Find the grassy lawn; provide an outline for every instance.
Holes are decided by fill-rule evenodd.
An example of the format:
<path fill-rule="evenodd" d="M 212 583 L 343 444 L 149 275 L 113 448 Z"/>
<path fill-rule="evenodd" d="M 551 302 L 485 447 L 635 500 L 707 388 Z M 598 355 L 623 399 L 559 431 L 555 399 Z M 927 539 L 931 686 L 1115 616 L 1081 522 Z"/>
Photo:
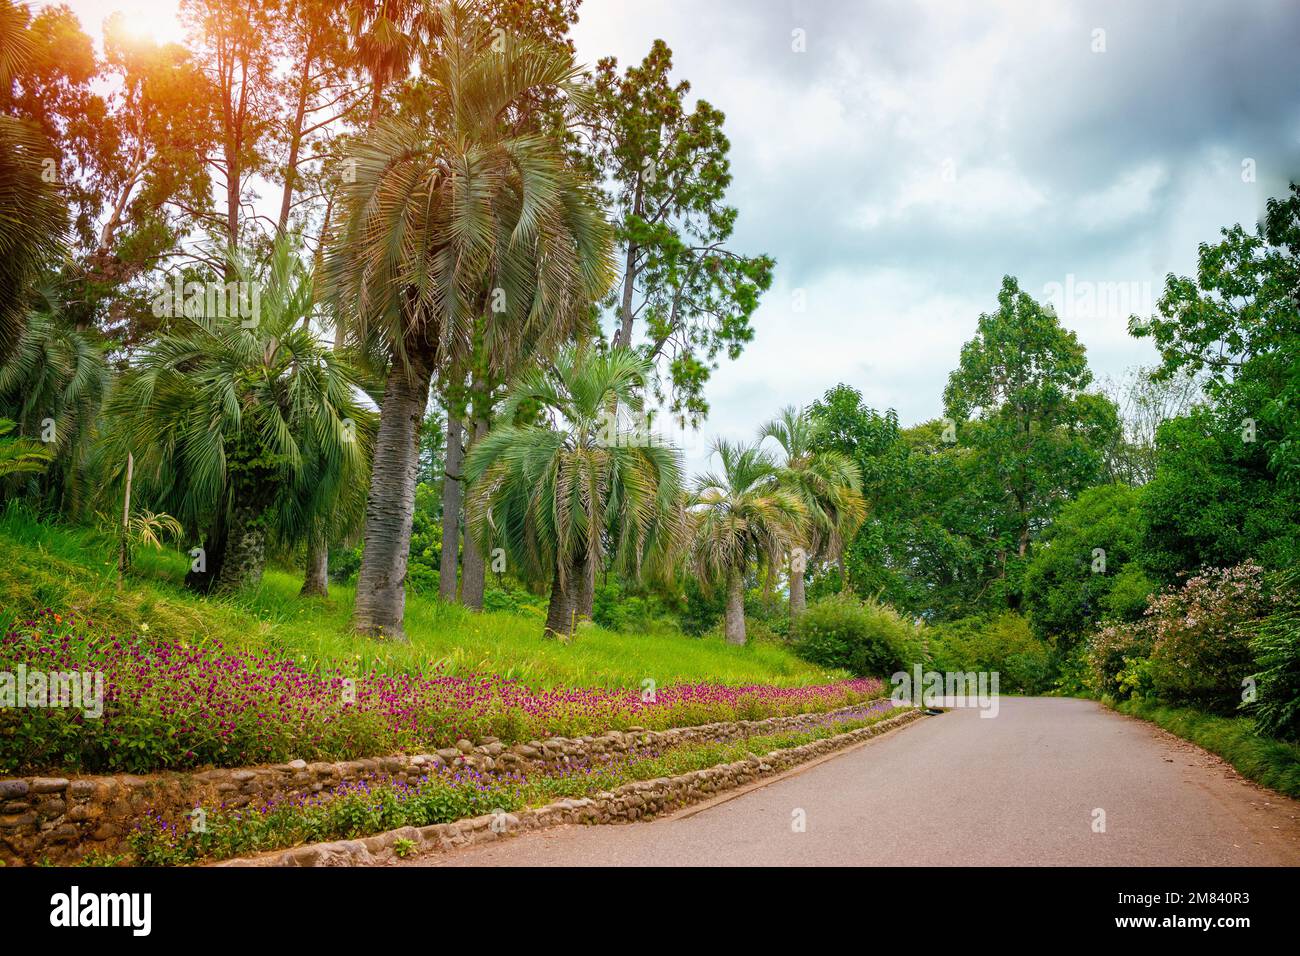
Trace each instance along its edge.
<path fill-rule="evenodd" d="M 93 531 L 41 524 L 18 511 L 0 515 L 0 611 L 19 616 L 46 608 L 78 612 L 117 634 L 142 631 L 192 643 L 216 640 L 228 646 L 253 650 L 269 648 L 309 669 L 334 668 L 344 663 L 362 672 L 389 673 L 423 671 L 440 664 L 450 674 L 493 673 L 537 686 L 638 687 L 647 676 L 659 686 L 688 682 L 793 686 L 822 683 L 848 676 L 806 664 L 782 646 L 761 642 L 734 648 L 717 637 L 693 638 L 670 632 L 642 634 L 616 633 L 588 624 L 569 645 L 541 639 L 543 616 L 497 612 L 478 614 L 419 595 L 408 595 L 406 622 L 409 644 L 395 644 L 360 638 L 348 631 L 354 590 L 332 583 L 329 599 L 300 599 L 301 574 L 269 567 L 259 589 L 241 597 L 217 600 L 196 597 L 181 586 L 190 559 L 181 553 L 139 549 L 126 589 L 116 590 L 116 552 L 111 538 Z"/>
<path fill-rule="evenodd" d="M 1212 716 L 1189 708 L 1172 707 L 1146 700 L 1134 699 L 1112 704 L 1119 712 L 1151 721 L 1166 730 L 1196 744 L 1226 760 L 1244 776 L 1274 790 L 1292 797 L 1300 798 L 1300 746 L 1258 736 L 1249 718 Z"/>

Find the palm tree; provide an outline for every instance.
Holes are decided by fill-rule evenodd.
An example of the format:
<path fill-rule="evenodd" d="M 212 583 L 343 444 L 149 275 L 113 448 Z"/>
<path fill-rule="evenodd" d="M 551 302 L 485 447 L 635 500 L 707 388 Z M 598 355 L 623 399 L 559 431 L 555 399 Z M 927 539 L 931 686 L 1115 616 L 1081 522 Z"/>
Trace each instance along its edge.
<path fill-rule="evenodd" d="M 725 638 L 730 644 L 746 643 L 744 611 L 744 576 L 752 563 L 764 557 L 770 560 L 784 553 L 800 539 L 807 512 L 799 497 L 781 484 L 778 463 L 758 444 L 734 444 L 718 439 L 711 450 L 721 463 L 722 471 L 699 476 L 688 509 L 691 516 L 693 564 L 703 580 L 711 584 L 721 583 L 726 587 Z"/>
<path fill-rule="evenodd" d="M 804 533 L 790 559 L 790 612 L 792 620 L 803 612 L 806 605 L 804 579 L 807 563 L 829 553 L 838 555 L 865 517 L 865 502 L 860 491 L 861 483 L 859 469 L 849 457 L 835 450 L 815 449 L 822 427 L 807 411 L 788 406 L 760 429 L 759 440 L 771 438 L 781 447 L 780 480 L 802 503 L 808 515 Z"/>
<path fill-rule="evenodd" d="M 348 12 L 356 62 L 371 79 L 371 105 L 369 123 L 372 128 L 379 122 L 383 94 L 389 83 L 406 75 L 422 47 L 440 28 L 439 5 L 418 0 L 355 0 Z"/>
<path fill-rule="evenodd" d="M 0 412 L 16 421 L 20 433 L 41 437 L 52 453 L 53 466 L 43 480 L 44 491 L 49 497 L 49 504 L 73 515 L 81 510 L 88 461 L 93 458 L 94 442 L 98 436 L 100 411 L 112 381 L 100 337 L 94 330 L 78 330 L 68 321 L 51 288 L 42 288 L 25 314 L 25 322 L 7 359 L 0 364 Z"/>
<path fill-rule="evenodd" d="M 260 289 L 256 310 L 225 308 L 215 315 L 183 315 L 140 356 L 137 364 L 126 373 L 108 408 L 116 427 L 108 440 L 115 462 L 136 461 L 145 491 L 190 531 L 205 534 L 206 570 L 190 578 L 193 585 L 226 593 L 260 582 L 268 537 L 294 527 L 285 514 L 312 515 L 317 508 L 308 501 L 314 486 L 337 488 L 364 482 L 368 469 L 370 414 L 360 402 L 359 374 L 312 331 L 309 320 L 314 308 L 312 277 L 287 236 L 278 239 L 267 262 L 255 267 L 236 254 L 227 255 L 226 273 L 246 289 Z"/>
<path fill-rule="evenodd" d="M 562 88 L 572 100 L 579 71 L 569 53 L 512 38 L 492 45 L 466 9 L 453 3 L 444 9 L 440 54 L 431 60 L 425 76 L 447 97 L 447 113 L 435 128 L 385 120 L 356 148 L 354 181 L 343 185 L 345 220 L 327 257 L 333 297 L 347 317 L 349 335 L 358 342 L 383 342 L 390 358 L 366 513 L 363 556 L 352 623 L 359 633 L 402 638 L 406 568 L 418 457 L 418 435 L 433 374 L 468 369 L 475 351 L 497 378 L 504 375 L 527 348 L 545 356 L 590 321 L 590 307 L 613 283 L 613 234 L 593 185 L 567 162 L 564 147 L 554 136 L 518 131 L 522 124 L 507 121 L 537 91 Z"/>
<path fill-rule="evenodd" d="M 630 577 L 636 577 L 674 542 L 674 505 L 681 492 L 679 452 L 640 431 L 618 429 L 618 411 L 641 412 L 641 392 L 653 368 L 646 358 L 626 348 L 601 353 L 573 346 L 564 348 L 552 364 L 525 372 L 507 397 L 500 412 L 503 423 L 473 445 L 464 463 L 465 478 L 470 484 L 466 519 L 481 545 L 499 542 L 516 573 L 526 580 L 551 583 L 546 633 L 551 636 L 570 634 L 578 614 L 577 601 L 590 556 L 601 562 L 607 556 Z M 551 417 L 547 424 L 513 424 L 524 404 L 538 406 Z"/>

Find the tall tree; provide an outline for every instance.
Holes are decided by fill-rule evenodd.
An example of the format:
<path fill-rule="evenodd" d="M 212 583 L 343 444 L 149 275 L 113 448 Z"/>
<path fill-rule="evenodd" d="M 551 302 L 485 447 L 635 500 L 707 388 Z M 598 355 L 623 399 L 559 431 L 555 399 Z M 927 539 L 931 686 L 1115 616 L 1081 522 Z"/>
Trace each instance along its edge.
<path fill-rule="evenodd" d="M 612 235 L 591 185 L 567 163 L 563 148 L 554 137 L 527 132 L 516 134 L 502 121 L 530 90 L 570 86 L 579 74 L 570 55 L 510 37 L 491 44 L 464 7 L 445 7 L 439 55 L 430 59 L 427 74 L 448 97 L 445 126 L 429 127 L 403 121 L 383 121 L 355 150 L 356 181 L 345 186 L 346 221 L 327 257 L 336 295 L 358 340 L 383 342 L 391 355 L 367 511 L 363 558 L 353 622 L 359 633 L 402 637 L 405 573 L 414 495 L 418 430 L 434 371 L 468 367 L 477 324 L 486 316 L 484 352 L 494 364 L 508 358 L 519 341 L 539 348 L 565 341 L 588 317 L 590 304 L 610 286 Z"/>
<path fill-rule="evenodd" d="M 1130 326 L 1135 335 L 1151 338 L 1163 359 L 1156 376 L 1164 380 L 1185 373 L 1203 377 L 1205 393 L 1238 421 L 1267 452 L 1274 472 L 1291 486 L 1300 483 L 1300 185 L 1292 184 L 1288 196 L 1269 199 L 1265 220 L 1248 232 L 1239 224 L 1222 230 L 1222 241 L 1200 246 L 1196 277 L 1169 276 L 1155 317 L 1130 319 Z"/>
<path fill-rule="evenodd" d="M 196 61 L 201 64 L 207 81 L 204 93 L 210 97 L 216 130 L 215 148 L 206 159 L 215 176 L 225 205 L 209 225 L 220 227 L 218 233 L 231 248 L 244 247 L 241 225 L 253 215 L 250 179 L 268 168 L 269 135 L 276 122 L 279 88 L 275 68 L 281 37 L 275 26 L 276 4 L 251 3 L 246 0 L 181 0 L 182 17 L 191 32 Z"/>
<path fill-rule="evenodd" d="M 707 415 L 704 387 L 720 353 L 735 360 L 754 333 L 749 320 L 771 282 L 774 261 L 766 255 L 745 256 L 730 246 L 738 211 L 724 202 L 731 177 L 723 114 L 701 98 L 688 108 L 689 82 L 671 82 L 671 50 L 658 39 L 641 65 L 620 74 L 614 58 L 601 59 L 595 71 L 595 95 L 587 121 L 596 166 L 612 185 L 611 200 L 615 210 L 621 258 L 619 282 L 607 303 L 615 321 L 614 345 L 642 348 L 663 370 L 656 383 L 674 413 L 693 423 Z"/>
<path fill-rule="evenodd" d="M 1115 406 L 1104 396 L 1084 392 L 1092 380 L 1084 349 L 1073 332 L 1063 328 L 1053 312 L 1022 291 L 1010 275 L 1003 280 L 996 311 L 980 315 L 976 336 L 963 347 L 958 368 L 951 373 L 944 395 L 945 408 L 959 444 L 974 451 L 983 471 L 1001 491 L 1001 502 L 994 502 L 999 520 L 994 532 L 1004 553 L 1012 552 L 1021 566 L 1029 554 L 1033 538 L 1063 502 L 1097 480 L 1103 465 L 1102 452 L 1119 429 Z"/>

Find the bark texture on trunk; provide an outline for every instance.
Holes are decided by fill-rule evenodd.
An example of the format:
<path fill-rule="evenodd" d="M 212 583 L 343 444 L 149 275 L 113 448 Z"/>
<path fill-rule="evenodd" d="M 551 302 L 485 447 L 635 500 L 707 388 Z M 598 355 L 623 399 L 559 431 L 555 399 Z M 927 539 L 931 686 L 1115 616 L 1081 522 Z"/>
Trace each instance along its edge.
<path fill-rule="evenodd" d="M 304 582 L 300 592 L 303 597 L 315 596 L 324 597 L 328 596 L 328 543 L 322 539 L 313 538 L 308 546 Z"/>
<path fill-rule="evenodd" d="M 739 571 L 733 571 L 728 575 L 727 588 L 727 598 L 725 614 L 725 638 L 728 643 L 742 645 L 746 643 L 743 578 Z"/>
<path fill-rule="evenodd" d="M 462 504 L 462 488 L 461 473 L 464 451 L 461 420 L 449 412 L 446 429 L 446 448 L 442 497 L 442 532 L 441 541 L 439 594 L 441 601 L 455 603 L 457 596 L 459 559 L 460 519 Z"/>
<path fill-rule="evenodd" d="M 461 602 L 467 607 L 474 610 L 482 610 L 485 584 L 485 560 L 482 548 L 471 532 L 467 524 L 463 533 Z M 479 416 L 474 419 L 472 442 L 476 442 L 486 434 L 489 428 L 487 418 Z"/>
<path fill-rule="evenodd" d="M 408 350 L 409 372 L 395 359 L 386 383 L 374 453 L 372 479 L 367 502 L 363 556 L 357 584 L 353 620 L 353 629 L 362 634 L 403 640 L 404 584 L 406 578 L 418 463 L 418 433 L 427 403 L 431 371 L 426 357 Z"/>
<path fill-rule="evenodd" d="M 544 636 L 548 638 L 567 638 L 572 632 L 572 606 L 570 581 L 562 580 L 561 571 L 558 564 L 553 577 Z"/>
<path fill-rule="evenodd" d="M 247 588 L 256 586 L 260 583 L 265 562 L 266 538 L 265 508 L 256 503 L 246 502 L 235 505 L 233 510 L 220 572 L 215 582 L 214 591 L 219 594 L 233 593 Z"/>

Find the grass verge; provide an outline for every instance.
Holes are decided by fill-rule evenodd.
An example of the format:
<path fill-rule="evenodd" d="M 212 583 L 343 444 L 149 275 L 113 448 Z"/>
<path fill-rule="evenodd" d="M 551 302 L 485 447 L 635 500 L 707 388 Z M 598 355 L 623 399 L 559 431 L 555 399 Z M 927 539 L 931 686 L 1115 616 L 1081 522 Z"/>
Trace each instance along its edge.
<path fill-rule="evenodd" d="M 1259 736 L 1254 732 L 1252 720 L 1244 717 L 1224 717 L 1209 715 L 1193 709 L 1173 707 L 1142 699 L 1134 699 L 1121 702 L 1108 702 L 1116 711 L 1146 720 L 1223 758 L 1245 777 L 1290 797 L 1300 798 L 1300 746 Z"/>

